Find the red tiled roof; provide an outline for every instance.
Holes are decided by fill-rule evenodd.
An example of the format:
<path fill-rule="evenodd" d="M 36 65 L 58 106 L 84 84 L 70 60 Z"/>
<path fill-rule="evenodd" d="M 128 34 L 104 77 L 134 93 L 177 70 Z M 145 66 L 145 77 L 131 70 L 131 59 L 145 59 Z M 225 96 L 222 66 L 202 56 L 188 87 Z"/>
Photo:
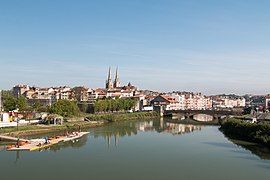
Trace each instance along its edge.
<path fill-rule="evenodd" d="M 53 91 L 48 94 L 50 94 L 55 95 L 56 93 L 57 92 Z"/>
<path fill-rule="evenodd" d="M 99 96 L 100 95 L 106 95 L 106 92 L 99 91 L 101 92 L 97 92 Z"/>
<path fill-rule="evenodd" d="M 43 88 L 39 89 L 39 91 L 48 91 L 50 89 L 48 88 Z"/>
<path fill-rule="evenodd" d="M 120 94 L 113 94 L 110 96 L 115 97 L 120 97 L 122 95 Z"/>
<path fill-rule="evenodd" d="M 125 90 L 121 93 L 133 93 L 131 91 Z"/>
<path fill-rule="evenodd" d="M 177 101 L 173 98 L 172 98 L 169 96 L 161 95 L 161 97 L 165 99 L 171 103 L 177 103 Z"/>

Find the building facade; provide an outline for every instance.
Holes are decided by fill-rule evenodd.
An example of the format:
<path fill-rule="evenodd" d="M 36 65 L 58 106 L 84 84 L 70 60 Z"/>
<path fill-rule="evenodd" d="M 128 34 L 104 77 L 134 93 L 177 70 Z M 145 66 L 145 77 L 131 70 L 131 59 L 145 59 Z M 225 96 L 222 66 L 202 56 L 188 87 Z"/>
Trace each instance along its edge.
<path fill-rule="evenodd" d="M 213 107 L 216 108 L 232 108 L 245 107 L 246 105 L 246 101 L 244 97 L 238 97 L 222 96 L 214 96 L 212 97 L 213 99 Z"/>

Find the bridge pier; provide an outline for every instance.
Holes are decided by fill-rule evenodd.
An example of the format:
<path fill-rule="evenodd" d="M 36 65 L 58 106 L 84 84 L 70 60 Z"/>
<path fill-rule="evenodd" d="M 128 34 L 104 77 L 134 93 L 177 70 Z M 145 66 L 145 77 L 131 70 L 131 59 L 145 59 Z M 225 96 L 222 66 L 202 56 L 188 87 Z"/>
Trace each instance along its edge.
<path fill-rule="evenodd" d="M 156 112 L 162 117 L 164 116 L 164 110 L 162 106 L 154 106 L 153 110 Z"/>

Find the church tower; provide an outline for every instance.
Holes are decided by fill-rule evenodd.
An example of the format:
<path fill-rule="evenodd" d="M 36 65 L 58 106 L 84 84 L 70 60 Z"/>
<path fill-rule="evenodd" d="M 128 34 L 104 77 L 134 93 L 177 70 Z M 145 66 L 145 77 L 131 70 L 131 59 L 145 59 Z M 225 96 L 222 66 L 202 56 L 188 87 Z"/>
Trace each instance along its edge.
<path fill-rule="evenodd" d="M 116 74 L 115 78 L 114 85 L 115 88 L 120 87 L 120 81 L 118 75 L 118 65 L 116 69 Z"/>
<path fill-rule="evenodd" d="M 111 76 L 111 67 L 109 67 L 108 80 L 107 78 L 106 85 L 107 90 L 108 89 L 112 89 L 113 87 L 113 82 Z"/>

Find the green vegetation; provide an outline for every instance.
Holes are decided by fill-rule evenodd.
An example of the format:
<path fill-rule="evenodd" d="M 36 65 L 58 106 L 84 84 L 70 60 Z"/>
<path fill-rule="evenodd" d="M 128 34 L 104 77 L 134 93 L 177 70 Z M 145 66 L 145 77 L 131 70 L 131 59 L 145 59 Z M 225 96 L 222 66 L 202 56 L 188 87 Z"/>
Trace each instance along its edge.
<path fill-rule="evenodd" d="M 71 117 L 78 116 L 80 115 L 80 111 L 77 105 L 74 101 L 64 100 L 60 100 L 55 103 L 49 108 L 49 112 L 54 114 L 58 114 L 64 117 Z"/>
<path fill-rule="evenodd" d="M 5 111 L 11 111 L 17 109 L 17 100 L 12 94 L 8 93 L 3 93 L 3 103 L 4 101 L 3 106 Z"/>
<path fill-rule="evenodd" d="M 17 100 L 11 93 L 12 92 L 6 91 L 8 92 L 3 92 L 3 102 L 4 111 L 9 111 L 18 110 L 23 113 L 29 113 L 33 111 L 42 112 L 48 112 L 48 108 L 41 105 L 40 101 L 37 101 L 34 105 L 33 103 L 32 107 L 28 104 L 27 100 L 24 96 L 20 96 Z"/>
<path fill-rule="evenodd" d="M 88 104 L 85 100 L 82 105 L 82 110 L 80 110 L 84 113 L 86 113 L 87 112 Z"/>
<path fill-rule="evenodd" d="M 222 124 L 221 127 L 221 129 L 226 135 L 231 136 L 245 140 L 259 143 L 264 144 L 270 147 L 270 124 L 266 123 L 261 123 L 257 124 L 251 123 L 238 119 L 237 119 L 233 118 L 235 119 L 230 119 Z"/>
<path fill-rule="evenodd" d="M 17 108 L 21 111 L 25 111 L 23 110 L 28 109 L 29 105 L 25 97 L 24 96 L 20 96 L 17 100 Z"/>
<path fill-rule="evenodd" d="M 70 130 L 78 130 L 80 125 L 81 128 L 84 128 L 100 126 L 102 124 L 96 124 L 98 123 L 93 124 L 92 122 L 82 121 L 77 121 L 75 122 L 66 122 L 62 125 L 37 125 L 23 126 L 19 126 L 17 131 L 17 127 L 13 127 L 5 128 L 0 129 L 0 134 L 5 133 L 14 133 L 22 135 L 31 134 L 35 134 L 53 131 L 63 131 L 67 129 L 67 128 Z"/>
<path fill-rule="evenodd" d="M 104 121 L 113 122 L 125 120 L 141 119 L 150 118 L 154 118 L 159 116 L 158 113 L 154 112 L 138 112 L 134 113 L 130 113 L 116 114 L 95 114 L 87 116 L 86 119 L 92 121 Z"/>
<path fill-rule="evenodd" d="M 79 127 L 84 128 L 100 126 L 104 123 L 100 122 L 96 122 L 82 121 L 76 121 L 74 122 L 66 122 L 65 121 L 63 125 L 37 125 L 23 126 L 19 126 L 17 131 L 17 127 L 13 127 L 5 128 L 0 129 L 0 134 L 5 133 L 13 133 L 23 135 L 35 134 L 48 132 L 53 131 L 63 131 L 67 129 L 72 130 L 77 130 Z M 152 112 L 154 113 L 148 112 L 139 112 L 135 113 L 114 114 L 95 115 L 95 114 L 88 116 L 87 119 L 93 121 L 103 121 L 112 122 L 128 120 L 135 120 L 140 119 L 153 118 L 158 117 L 158 113 Z"/>
<path fill-rule="evenodd" d="M 105 99 L 101 100 L 96 101 L 94 105 L 94 111 L 97 112 L 109 112 L 122 111 L 126 111 L 132 109 L 135 105 L 137 101 L 133 99 Z"/>
<path fill-rule="evenodd" d="M 40 100 L 36 100 L 34 104 L 32 106 L 32 111 L 39 112 L 49 112 L 49 108 L 41 104 Z"/>

